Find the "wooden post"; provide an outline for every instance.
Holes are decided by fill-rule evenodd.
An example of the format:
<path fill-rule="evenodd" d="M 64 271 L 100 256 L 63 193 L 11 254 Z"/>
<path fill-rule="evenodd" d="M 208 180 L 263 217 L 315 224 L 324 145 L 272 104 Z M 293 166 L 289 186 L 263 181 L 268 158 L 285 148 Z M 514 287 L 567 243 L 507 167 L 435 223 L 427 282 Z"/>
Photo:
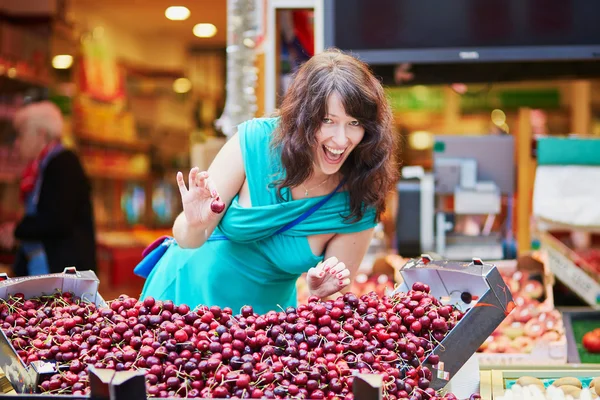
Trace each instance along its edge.
<path fill-rule="evenodd" d="M 265 53 L 257 54 L 256 65 L 258 69 L 258 78 L 256 88 L 257 108 L 256 117 L 261 117 L 265 116 L 265 60 Z"/>
<path fill-rule="evenodd" d="M 591 81 L 577 80 L 572 83 L 571 88 L 571 99 L 570 103 L 571 109 L 571 121 L 570 125 L 571 133 L 582 135 L 586 135 L 591 134 Z"/>
<path fill-rule="evenodd" d="M 449 87 L 444 87 L 444 129 L 446 134 L 457 134 L 456 130 L 460 120 L 460 95 L 453 90 Z"/>
<path fill-rule="evenodd" d="M 527 108 L 520 108 L 518 116 L 518 131 L 516 135 L 517 155 L 517 195 L 516 210 L 517 220 L 516 224 L 517 232 L 518 254 L 521 255 L 527 253 L 531 248 L 531 230 L 532 202 L 536 168 L 536 162 L 532 156 L 533 134 L 530 121 L 531 115 L 531 109 Z"/>

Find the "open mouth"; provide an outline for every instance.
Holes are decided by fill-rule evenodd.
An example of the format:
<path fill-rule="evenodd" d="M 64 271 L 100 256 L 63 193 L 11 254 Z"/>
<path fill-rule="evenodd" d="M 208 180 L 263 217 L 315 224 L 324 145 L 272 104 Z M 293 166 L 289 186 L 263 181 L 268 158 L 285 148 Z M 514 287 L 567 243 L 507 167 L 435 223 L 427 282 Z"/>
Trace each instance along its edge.
<path fill-rule="evenodd" d="M 336 163 L 342 160 L 343 157 L 346 150 L 346 148 L 342 149 L 338 149 L 323 145 L 323 148 L 326 160 L 331 163 Z"/>

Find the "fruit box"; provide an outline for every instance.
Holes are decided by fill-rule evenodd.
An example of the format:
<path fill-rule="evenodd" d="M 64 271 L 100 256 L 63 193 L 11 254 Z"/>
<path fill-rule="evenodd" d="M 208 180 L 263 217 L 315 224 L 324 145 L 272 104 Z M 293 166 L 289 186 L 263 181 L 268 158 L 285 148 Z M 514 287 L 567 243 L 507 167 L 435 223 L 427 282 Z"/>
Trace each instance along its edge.
<path fill-rule="evenodd" d="M 539 236 L 543 251 L 545 252 L 546 263 L 553 274 L 583 300 L 593 308 L 600 310 L 600 283 L 598 277 L 600 274 L 579 255 L 563 243 L 555 236 L 551 233 L 547 232 L 539 232 Z"/>
<path fill-rule="evenodd" d="M 482 400 L 491 400 L 492 398 L 491 370 L 481 370 L 479 374 L 480 387 L 479 392 Z"/>
<path fill-rule="evenodd" d="M 510 388 L 515 384 L 516 380 L 525 376 L 537 378 L 543 380 L 546 387 L 557 379 L 565 377 L 571 377 L 580 379 L 583 387 L 586 387 L 590 380 L 600 375 L 600 366 L 596 365 L 580 365 L 568 366 L 564 365 L 555 367 L 541 366 L 531 366 L 527 368 L 519 369 L 496 369 L 491 371 L 492 389 L 492 399 L 498 399 L 504 396 L 505 391 Z"/>
<path fill-rule="evenodd" d="M 582 343 L 583 337 L 586 333 L 600 327 L 600 311 L 588 311 L 576 311 L 563 313 L 568 350 L 568 363 L 600 363 L 600 353 L 591 353 L 586 350 Z"/>
<path fill-rule="evenodd" d="M 465 311 L 463 318 L 435 348 L 431 353 L 439 356 L 440 361 L 435 368 L 427 360 L 423 361 L 433 371 L 433 378 L 430 386 L 437 390 L 447 385 L 450 380 L 471 357 L 514 308 L 513 298 L 497 267 L 474 258 L 471 263 L 442 260 L 434 262 L 429 255 L 424 255 L 420 258 L 411 260 L 400 269 L 402 282 L 397 289 L 407 293 L 415 282 L 425 282 L 431 287 L 431 293 L 444 304 L 452 304 Z"/>
<path fill-rule="evenodd" d="M 513 365 L 552 364 L 561 365 L 567 362 L 567 343 L 560 313 L 554 310 L 553 292 L 552 288 L 554 281 L 553 277 L 546 264 L 542 263 L 535 263 L 540 266 L 540 271 L 534 271 L 524 264 L 532 264 L 528 261 L 506 260 L 494 263 L 505 278 L 514 297 L 516 308 L 482 346 L 477 354 L 480 366 L 500 366 Z M 496 346 L 499 351 L 494 350 L 491 346 Z M 543 329 L 543 334 L 535 332 Z M 543 283 L 533 284 L 540 281 Z"/>
<path fill-rule="evenodd" d="M 0 298 L 5 299 L 17 293 L 21 293 L 27 298 L 57 292 L 71 292 L 85 300 L 94 303 L 99 306 L 106 306 L 105 301 L 98 292 L 99 280 L 93 271 L 78 271 L 74 268 L 65 268 L 63 273 L 52 274 L 18 278 L 10 278 L 5 274 L 0 274 Z M 0 367 L 17 393 L 36 393 L 39 381 L 44 375 L 56 373 L 55 364 L 43 361 L 36 361 L 27 366 L 18 355 L 11 343 L 2 330 L 0 330 Z"/>

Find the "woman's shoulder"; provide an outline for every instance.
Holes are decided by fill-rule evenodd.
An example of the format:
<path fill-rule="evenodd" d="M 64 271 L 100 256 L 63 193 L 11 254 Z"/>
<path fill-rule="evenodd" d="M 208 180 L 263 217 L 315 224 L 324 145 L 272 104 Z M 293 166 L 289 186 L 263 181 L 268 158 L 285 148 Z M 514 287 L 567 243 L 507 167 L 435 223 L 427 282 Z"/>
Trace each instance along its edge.
<path fill-rule="evenodd" d="M 254 118 L 239 125 L 238 130 L 239 141 L 244 155 L 248 154 L 253 156 L 262 157 L 269 152 L 272 137 L 279 120 L 278 118 Z"/>
<path fill-rule="evenodd" d="M 262 118 L 254 118 L 246 121 L 239 125 L 238 130 L 238 134 L 242 135 L 246 135 L 250 134 L 254 136 L 262 134 L 266 136 L 270 136 L 270 135 L 278 125 L 279 119 L 278 117 L 264 117 Z"/>

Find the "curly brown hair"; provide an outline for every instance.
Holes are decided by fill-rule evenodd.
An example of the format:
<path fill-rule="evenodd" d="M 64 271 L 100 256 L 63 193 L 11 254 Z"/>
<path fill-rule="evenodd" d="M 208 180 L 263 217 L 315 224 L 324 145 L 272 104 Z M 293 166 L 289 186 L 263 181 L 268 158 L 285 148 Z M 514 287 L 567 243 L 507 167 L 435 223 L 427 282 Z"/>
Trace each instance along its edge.
<path fill-rule="evenodd" d="M 357 221 L 362 218 L 366 207 L 375 207 L 378 220 L 384 211 L 386 195 L 393 188 L 399 176 L 399 167 L 396 160 L 397 136 L 393 128 L 393 114 L 382 85 L 365 63 L 336 49 L 331 49 L 312 57 L 298 69 L 291 84 L 286 93 L 278 113 L 280 120 L 272 141 L 272 147 L 280 152 L 282 167 L 286 174 L 276 184 L 280 197 L 282 188 L 297 187 L 310 177 L 313 172 L 313 151 L 317 145 L 316 136 L 327 113 L 327 101 L 330 95 L 335 92 L 340 96 L 346 113 L 359 121 L 365 131 L 363 139 L 350 154 L 341 169 L 349 195 L 350 210 L 345 220 Z"/>

